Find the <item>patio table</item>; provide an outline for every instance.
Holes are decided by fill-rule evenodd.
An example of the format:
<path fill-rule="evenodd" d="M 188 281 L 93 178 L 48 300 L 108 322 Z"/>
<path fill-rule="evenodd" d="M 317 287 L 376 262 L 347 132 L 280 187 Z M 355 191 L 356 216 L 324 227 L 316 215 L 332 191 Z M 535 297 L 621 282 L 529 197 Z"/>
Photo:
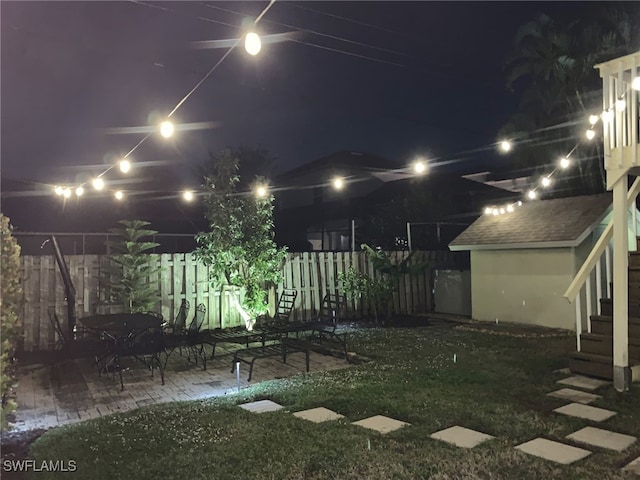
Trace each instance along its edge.
<path fill-rule="evenodd" d="M 164 374 L 162 364 L 159 358 L 160 352 L 165 350 L 162 341 L 162 326 L 163 320 L 162 316 L 151 313 L 117 313 L 113 314 L 101 314 L 84 317 L 79 320 L 85 328 L 98 332 L 102 336 L 111 340 L 114 348 L 106 357 L 101 359 L 101 371 L 105 371 L 110 366 L 118 371 L 122 390 L 124 389 L 120 356 L 134 356 L 137 360 L 141 361 L 151 368 L 153 376 L 153 369 L 156 365 L 160 370 L 163 383 L 164 383 Z M 138 341 L 147 333 L 152 333 L 151 341 Z M 151 355 L 150 362 L 140 356 Z"/>

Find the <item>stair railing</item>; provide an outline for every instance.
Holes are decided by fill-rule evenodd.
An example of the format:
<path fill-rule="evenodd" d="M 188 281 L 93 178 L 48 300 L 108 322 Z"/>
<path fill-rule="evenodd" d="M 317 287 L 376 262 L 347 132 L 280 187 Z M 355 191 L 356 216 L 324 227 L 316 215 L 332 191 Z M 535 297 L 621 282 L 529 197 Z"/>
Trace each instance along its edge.
<path fill-rule="evenodd" d="M 593 310 L 593 297 L 595 293 L 595 305 L 599 305 L 601 299 L 607 297 L 612 298 L 611 283 L 612 276 L 611 247 L 611 242 L 613 234 L 613 221 L 610 221 L 602 234 L 595 244 L 584 263 L 581 267 L 563 296 L 571 303 L 575 302 L 577 351 L 581 351 L 580 337 L 582 333 L 583 323 L 586 323 L 587 331 L 591 333 L 591 317 Z M 640 190 L 640 177 L 637 177 L 627 193 L 627 208 L 632 207 L 633 229 L 635 236 L 637 229 L 635 214 L 635 202 Z M 583 322 L 582 307 L 582 294 L 584 290 L 586 322 Z M 595 275 L 595 292 L 593 289 L 592 279 Z M 605 273 L 604 277 L 602 270 L 603 262 L 605 267 Z M 602 279 L 606 277 L 606 284 L 602 285 Z"/>

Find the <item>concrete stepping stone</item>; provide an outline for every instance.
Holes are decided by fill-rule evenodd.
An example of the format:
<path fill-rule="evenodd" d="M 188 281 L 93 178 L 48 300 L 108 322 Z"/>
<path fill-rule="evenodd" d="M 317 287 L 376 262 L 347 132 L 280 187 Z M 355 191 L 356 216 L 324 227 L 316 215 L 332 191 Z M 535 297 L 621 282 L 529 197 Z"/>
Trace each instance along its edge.
<path fill-rule="evenodd" d="M 553 373 L 562 374 L 569 374 L 571 373 L 569 368 L 567 367 L 563 368 L 562 368 L 554 370 Z"/>
<path fill-rule="evenodd" d="M 608 419 L 617 414 L 617 412 L 582 404 L 576 403 L 572 403 L 553 410 L 555 412 L 570 416 L 582 418 L 596 422 L 600 422 Z"/>
<path fill-rule="evenodd" d="M 322 407 L 315 408 L 293 413 L 295 417 L 303 419 L 317 423 L 321 423 L 327 421 L 332 421 L 345 417 L 329 409 Z"/>
<path fill-rule="evenodd" d="M 591 393 L 581 391 L 568 388 L 564 388 L 562 389 L 548 393 L 547 396 L 551 396 L 557 398 L 583 404 L 588 404 L 602 397 Z"/>
<path fill-rule="evenodd" d="M 591 455 L 590 451 L 553 441 L 542 438 L 537 438 L 517 446 L 515 448 L 528 454 L 561 464 L 567 465 Z"/>
<path fill-rule="evenodd" d="M 439 440 L 464 448 L 473 448 L 483 442 L 494 438 L 493 436 L 459 426 L 454 426 L 431 434 L 430 437 Z"/>
<path fill-rule="evenodd" d="M 640 457 L 638 457 L 623 468 L 624 471 L 629 471 L 636 474 L 636 475 L 640 475 Z"/>
<path fill-rule="evenodd" d="M 586 427 L 567 436 L 566 438 L 579 442 L 598 447 L 618 451 L 623 451 L 636 441 L 636 437 L 628 435 L 613 432 L 593 427 Z"/>
<path fill-rule="evenodd" d="M 385 434 L 411 424 L 380 415 L 376 415 L 359 421 L 354 422 L 351 424 L 356 425 L 376 431 L 382 434 Z"/>
<path fill-rule="evenodd" d="M 258 413 L 262 413 L 276 411 L 283 409 L 284 407 L 270 400 L 261 400 L 259 401 L 251 402 L 239 405 L 239 407 L 251 412 Z"/>
<path fill-rule="evenodd" d="M 557 381 L 556 383 L 567 385 L 579 388 L 590 391 L 593 391 L 597 389 L 610 384 L 611 382 L 578 375 L 576 375 Z"/>

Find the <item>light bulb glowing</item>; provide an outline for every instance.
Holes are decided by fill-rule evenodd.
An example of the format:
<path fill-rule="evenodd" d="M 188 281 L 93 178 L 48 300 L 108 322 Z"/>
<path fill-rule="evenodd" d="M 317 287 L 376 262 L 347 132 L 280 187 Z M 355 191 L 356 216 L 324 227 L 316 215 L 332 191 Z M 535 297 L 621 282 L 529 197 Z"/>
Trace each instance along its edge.
<path fill-rule="evenodd" d="M 505 208 L 500 208 L 499 213 L 502 214 L 500 215 L 505 214 Z"/>
<path fill-rule="evenodd" d="M 589 118 L 589 122 L 592 126 L 596 124 L 597 123 L 599 119 L 598 115 L 590 115 Z"/>
<path fill-rule="evenodd" d="M 266 197 L 267 193 L 267 189 L 263 186 L 260 186 L 256 188 L 256 194 L 259 198 L 263 198 Z"/>
<path fill-rule="evenodd" d="M 566 157 L 564 157 L 560 159 L 560 167 L 563 169 L 567 169 L 570 165 L 570 160 Z"/>
<path fill-rule="evenodd" d="M 425 173 L 427 168 L 425 163 L 422 161 L 418 161 L 414 163 L 413 168 L 415 173 L 417 174 L 421 174 Z"/>
<path fill-rule="evenodd" d="M 616 99 L 615 106 L 616 111 L 621 112 L 625 110 L 626 106 L 626 100 L 625 100 L 621 98 L 617 100 Z"/>
<path fill-rule="evenodd" d="M 131 163 L 128 160 L 124 159 L 119 162 L 119 168 L 122 173 L 126 173 L 130 171 L 131 167 Z"/>
<path fill-rule="evenodd" d="M 543 177 L 541 180 L 541 185 L 546 188 L 550 186 L 551 184 L 551 179 L 548 177 Z"/>
<path fill-rule="evenodd" d="M 591 129 L 590 129 L 586 131 L 586 138 L 589 140 L 593 140 L 595 137 L 595 131 Z"/>
<path fill-rule="evenodd" d="M 535 190 L 529 190 L 528 194 L 527 194 L 529 199 L 533 199 L 532 200 L 537 198 L 537 194 Z"/>
<path fill-rule="evenodd" d="M 499 214 L 499 210 L 496 208 L 495 207 L 492 211 L 492 213 L 495 217 L 496 216 Z"/>
<path fill-rule="evenodd" d="M 484 213 L 488 215 L 492 213 L 492 208 L 490 207 L 486 207 L 484 211 Z"/>
<path fill-rule="evenodd" d="M 342 178 L 338 177 L 335 177 L 332 182 L 333 188 L 337 190 L 341 190 L 344 186 L 344 181 Z"/>
<path fill-rule="evenodd" d="M 122 200 L 124 196 L 123 192 L 119 190 L 117 191 L 116 191 L 114 195 L 117 200 Z"/>
<path fill-rule="evenodd" d="M 194 195 L 192 191 L 188 190 L 183 192 L 183 199 L 188 202 L 190 202 L 194 199 Z"/>
<path fill-rule="evenodd" d="M 509 212 L 510 213 L 514 211 L 514 209 L 513 204 L 512 206 L 511 204 L 507 206 L 507 212 Z"/>
<path fill-rule="evenodd" d="M 507 140 L 504 140 L 500 142 L 500 147 L 501 151 L 506 152 L 504 153 L 511 151 L 512 147 L 512 146 L 511 142 Z"/>
<path fill-rule="evenodd" d="M 68 188 L 64 188 L 63 192 L 63 196 L 66 198 L 69 198 L 71 195 L 71 190 Z"/>
<path fill-rule="evenodd" d="M 99 177 L 98 177 L 92 180 L 92 186 L 97 190 L 102 190 L 104 187 L 104 181 Z"/>
<path fill-rule="evenodd" d="M 640 76 L 636 76 L 633 80 L 631 84 L 632 89 L 637 90 L 635 91 L 640 91 Z"/>
<path fill-rule="evenodd" d="M 61 196 L 63 193 L 63 187 L 59 186 L 55 186 L 54 189 L 54 193 L 55 191 L 56 195 Z"/>
<path fill-rule="evenodd" d="M 261 41 L 259 35 L 254 32 L 248 32 L 245 37 L 245 49 L 250 55 L 254 56 L 258 54 L 261 50 Z"/>
<path fill-rule="evenodd" d="M 83 195 L 84 191 L 83 187 L 79 186 L 81 187 L 77 187 L 75 191 L 76 196 L 78 196 L 78 197 Z"/>
<path fill-rule="evenodd" d="M 517 203 L 518 206 L 522 206 L 522 201 L 519 200 Z"/>
<path fill-rule="evenodd" d="M 174 127 L 173 123 L 167 120 L 168 121 L 163 121 L 160 125 L 160 131 L 161 135 L 165 138 L 168 138 L 172 136 L 174 132 Z"/>
<path fill-rule="evenodd" d="M 609 110 L 605 111 L 603 111 L 602 116 L 603 122 L 606 123 L 610 122 L 613 118 L 613 112 Z"/>

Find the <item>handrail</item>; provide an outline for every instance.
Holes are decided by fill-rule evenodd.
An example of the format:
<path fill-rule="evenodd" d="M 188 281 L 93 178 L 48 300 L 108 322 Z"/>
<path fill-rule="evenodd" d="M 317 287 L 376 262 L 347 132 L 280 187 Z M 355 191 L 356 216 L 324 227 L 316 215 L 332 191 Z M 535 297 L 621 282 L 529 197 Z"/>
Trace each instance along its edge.
<path fill-rule="evenodd" d="M 611 220 L 594 246 L 590 253 L 563 296 L 572 304 L 577 296 L 610 242 L 613 235 L 613 222 Z M 627 209 L 634 203 L 636 198 L 640 193 L 640 177 L 637 177 L 627 193 Z"/>

